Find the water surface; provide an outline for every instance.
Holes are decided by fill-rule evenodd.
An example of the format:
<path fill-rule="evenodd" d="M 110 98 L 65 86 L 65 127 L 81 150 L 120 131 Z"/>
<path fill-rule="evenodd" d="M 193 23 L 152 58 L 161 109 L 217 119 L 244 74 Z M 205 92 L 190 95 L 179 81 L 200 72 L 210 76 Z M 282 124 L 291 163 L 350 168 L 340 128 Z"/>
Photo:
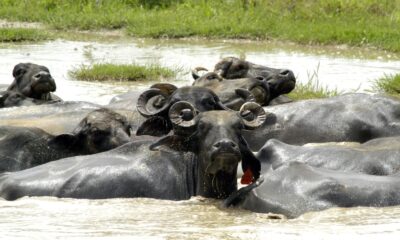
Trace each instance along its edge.
<path fill-rule="evenodd" d="M 85 239 L 90 238 L 143 239 L 270 239 L 274 237 L 278 239 L 339 239 L 344 237 L 355 239 L 373 239 L 378 236 L 387 239 L 398 239 L 400 232 L 400 207 L 372 208 L 355 208 L 347 209 L 339 208 L 318 212 L 306 214 L 297 219 L 278 219 L 273 215 L 252 213 L 247 211 L 236 209 L 221 209 L 219 201 L 196 198 L 186 201 L 171 201 L 147 199 L 125 199 L 91 200 L 63 199 L 42 197 L 40 198 L 25 198 L 11 202 L 0 200 L 0 226 L 1 238 L 28 238 L 43 239 L 68 238 Z"/>

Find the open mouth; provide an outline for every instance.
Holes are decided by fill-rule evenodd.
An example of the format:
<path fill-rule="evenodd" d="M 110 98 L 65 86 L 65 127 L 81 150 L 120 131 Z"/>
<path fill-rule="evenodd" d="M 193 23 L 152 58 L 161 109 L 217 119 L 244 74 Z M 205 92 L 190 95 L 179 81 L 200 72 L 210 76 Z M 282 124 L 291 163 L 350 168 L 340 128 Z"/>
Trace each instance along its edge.
<path fill-rule="evenodd" d="M 46 93 L 53 92 L 57 89 L 56 88 L 51 82 L 38 82 L 34 87 L 35 92 L 40 93 Z"/>

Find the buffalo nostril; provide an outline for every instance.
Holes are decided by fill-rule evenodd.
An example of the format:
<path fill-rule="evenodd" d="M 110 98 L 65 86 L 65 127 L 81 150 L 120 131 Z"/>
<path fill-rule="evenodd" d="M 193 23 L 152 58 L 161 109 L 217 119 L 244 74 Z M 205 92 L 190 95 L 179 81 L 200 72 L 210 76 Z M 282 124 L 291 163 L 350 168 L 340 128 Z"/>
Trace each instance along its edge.
<path fill-rule="evenodd" d="M 283 76 L 285 76 L 289 75 L 291 71 L 286 69 L 282 70 L 281 70 L 279 74 Z"/>
<path fill-rule="evenodd" d="M 228 139 L 224 139 L 220 141 L 213 145 L 215 148 L 219 149 L 223 149 L 227 150 L 229 149 L 236 148 L 237 146 L 234 142 Z"/>

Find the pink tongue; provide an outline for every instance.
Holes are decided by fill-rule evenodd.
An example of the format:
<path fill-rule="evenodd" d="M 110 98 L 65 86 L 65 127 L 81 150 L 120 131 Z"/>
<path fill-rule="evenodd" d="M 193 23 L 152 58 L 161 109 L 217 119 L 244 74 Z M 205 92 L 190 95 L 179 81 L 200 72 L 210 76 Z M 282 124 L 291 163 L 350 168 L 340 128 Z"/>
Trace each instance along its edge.
<path fill-rule="evenodd" d="M 250 168 L 246 170 L 243 175 L 241 179 L 241 184 L 250 184 L 254 181 L 254 177 L 252 171 L 251 172 Z"/>

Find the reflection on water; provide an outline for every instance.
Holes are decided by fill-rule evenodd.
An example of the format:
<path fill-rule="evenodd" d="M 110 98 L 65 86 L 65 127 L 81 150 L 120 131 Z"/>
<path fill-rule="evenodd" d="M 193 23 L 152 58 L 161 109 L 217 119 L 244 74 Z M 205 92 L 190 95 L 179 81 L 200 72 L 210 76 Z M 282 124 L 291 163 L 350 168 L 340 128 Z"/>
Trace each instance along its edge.
<path fill-rule="evenodd" d="M 73 199 L 41 198 L 25 198 L 11 202 L 0 200 L 0 230 L 4 238 L 29 237 L 53 239 L 57 237 L 71 238 L 106 237 L 137 239 L 265 239 L 273 237 L 280 239 L 333 239 L 342 236 L 349 236 L 358 238 L 384 234 L 388 237 L 393 237 L 400 235 L 400 207 L 374 208 L 332 209 L 323 212 L 309 213 L 297 219 L 288 220 L 272 218 L 267 214 L 259 214 L 237 209 L 221 209 L 218 201 L 196 198 L 186 201 L 172 201 L 145 199 L 77 200 Z"/>
<path fill-rule="evenodd" d="M 172 82 L 178 85 L 191 84 L 190 69 L 197 66 L 203 66 L 211 69 L 220 58 L 228 56 L 245 56 L 249 61 L 277 68 L 287 68 L 292 69 L 300 82 L 306 82 L 311 74 L 318 70 L 320 83 L 334 89 L 350 91 L 356 89 L 361 91 L 369 89 L 372 81 L 386 74 L 400 72 L 400 61 L 398 56 L 384 52 L 357 50 L 344 48 L 315 48 L 305 47 L 300 49 L 295 45 L 286 45 L 261 42 L 213 41 L 151 40 L 131 39 L 108 42 L 83 42 L 59 40 L 37 44 L 0 44 L 0 65 L 0 84 L 10 83 L 12 79 L 12 68 L 19 62 L 33 62 L 47 66 L 56 80 L 58 85 L 57 94 L 67 100 L 84 100 L 103 104 L 108 102 L 115 94 L 127 91 L 128 89 L 145 88 L 150 83 L 95 83 L 75 81 L 68 75 L 68 71 L 82 64 L 89 64 L 94 62 L 135 63 L 139 64 L 158 63 L 170 67 L 183 69 L 178 81 Z"/>

